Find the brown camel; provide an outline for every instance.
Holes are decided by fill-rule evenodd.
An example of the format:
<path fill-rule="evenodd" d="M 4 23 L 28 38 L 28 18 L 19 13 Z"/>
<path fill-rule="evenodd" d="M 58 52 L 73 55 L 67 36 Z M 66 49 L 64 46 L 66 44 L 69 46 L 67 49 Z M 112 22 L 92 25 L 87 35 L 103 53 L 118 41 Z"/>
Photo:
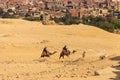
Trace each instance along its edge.
<path fill-rule="evenodd" d="M 65 54 L 67 57 L 70 55 L 70 51 L 68 49 L 67 51 L 63 50 L 60 54 L 59 60 L 62 56 L 64 59 Z"/>
<path fill-rule="evenodd" d="M 68 56 L 67 57 L 69 56 L 71 52 L 68 50 L 67 51 L 66 44 L 63 48 L 62 52 L 60 54 L 59 60 L 62 56 L 64 59 L 64 56 Z M 73 50 L 72 53 L 75 53 L 76 51 L 77 50 Z"/>
<path fill-rule="evenodd" d="M 46 46 L 43 50 L 42 55 L 41 53 L 41 57 L 49 57 L 57 52 L 55 51 L 52 53 L 47 50 L 47 48 Z"/>

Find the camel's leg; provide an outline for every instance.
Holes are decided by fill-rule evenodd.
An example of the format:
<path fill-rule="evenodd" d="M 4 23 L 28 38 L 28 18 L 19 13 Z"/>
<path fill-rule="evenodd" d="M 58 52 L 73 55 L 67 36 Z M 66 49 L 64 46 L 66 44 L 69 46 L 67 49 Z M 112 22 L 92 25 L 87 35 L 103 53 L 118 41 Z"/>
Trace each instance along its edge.
<path fill-rule="evenodd" d="M 60 54 L 59 60 L 62 56 Z"/>
<path fill-rule="evenodd" d="M 41 57 L 44 57 L 44 55 L 41 55 Z"/>
<path fill-rule="evenodd" d="M 63 58 L 64 60 L 64 55 L 62 56 Z"/>
<path fill-rule="evenodd" d="M 66 56 L 69 57 L 69 55 Z"/>
<path fill-rule="evenodd" d="M 61 54 L 59 58 L 59 60 L 62 56 L 64 60 L 64 55 Z"/>
<path fill-rule="evenodd" d="M 59 59 L 62 57 L 63 53 L 61 51 Z"/>

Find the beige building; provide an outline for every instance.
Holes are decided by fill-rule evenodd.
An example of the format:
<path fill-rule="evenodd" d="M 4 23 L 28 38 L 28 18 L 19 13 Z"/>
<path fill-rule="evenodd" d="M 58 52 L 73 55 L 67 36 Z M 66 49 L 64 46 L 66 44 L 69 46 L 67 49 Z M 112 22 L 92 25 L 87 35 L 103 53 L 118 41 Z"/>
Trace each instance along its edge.
<path fill-rule="evenodd" d="M 64 4 L 64 0 L 46 0 L 45 2 L 45 6 L 49 9 L 58 10 L 62 9 Z"/>

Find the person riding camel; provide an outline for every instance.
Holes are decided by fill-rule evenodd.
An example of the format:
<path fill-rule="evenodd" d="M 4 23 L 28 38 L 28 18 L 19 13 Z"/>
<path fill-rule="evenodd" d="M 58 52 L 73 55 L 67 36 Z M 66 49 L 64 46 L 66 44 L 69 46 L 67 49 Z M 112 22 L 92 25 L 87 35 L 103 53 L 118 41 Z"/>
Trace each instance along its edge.
<path fill-rule="evenodd" d="M 46 46 L 43 50 L 43 51 L 47 53 L 47 48 Z"/>
<path fill-rule="evenodd" d="M 63 48 L 63 51 L 67 52 L 68 50 L 66 46 L 66 44 Z"/>
<path fill-rule="evenodd" d="M 43 52 L 47 53 L 45 54 L 48 55 L 48 51 L 46 46 L 43 50 Z"/>
<path fill-rule="evenodd" d="M 48 48 L 46 47 L 45 46 L 42 52 L 41 57 L 49 57 L 57 52 L 58 51 L 50 52 L 46 49 Z"/>
<path fill-rule="evenodd" d="M 70 51 L 67 49 L 66 44 L 63 48 L 61 53 L 60 54 L 59 60 L 62 56 L 64 59 L 64 55 L 69 56 L 70 55 Z"/>
<path fill-rule="evenodd" d="M 47 47 L 45 47 L 42 52 L 42 53 L 41 57 L 48 56 L 49 56 L 47 49 Z"/>

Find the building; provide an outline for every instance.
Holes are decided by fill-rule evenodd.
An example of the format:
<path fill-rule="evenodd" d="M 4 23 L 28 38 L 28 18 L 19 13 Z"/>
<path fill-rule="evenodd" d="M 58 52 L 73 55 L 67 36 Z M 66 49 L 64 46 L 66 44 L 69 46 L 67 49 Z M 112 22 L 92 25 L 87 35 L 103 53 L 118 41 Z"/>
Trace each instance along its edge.
<path fill-rule="evenodd" d="M 58 10 L 62 10 L 64 7 L 64 0 L 46 0 L 44 1 L 45 3 L 45 8 L 48 9 L 56 11 Z"/>

